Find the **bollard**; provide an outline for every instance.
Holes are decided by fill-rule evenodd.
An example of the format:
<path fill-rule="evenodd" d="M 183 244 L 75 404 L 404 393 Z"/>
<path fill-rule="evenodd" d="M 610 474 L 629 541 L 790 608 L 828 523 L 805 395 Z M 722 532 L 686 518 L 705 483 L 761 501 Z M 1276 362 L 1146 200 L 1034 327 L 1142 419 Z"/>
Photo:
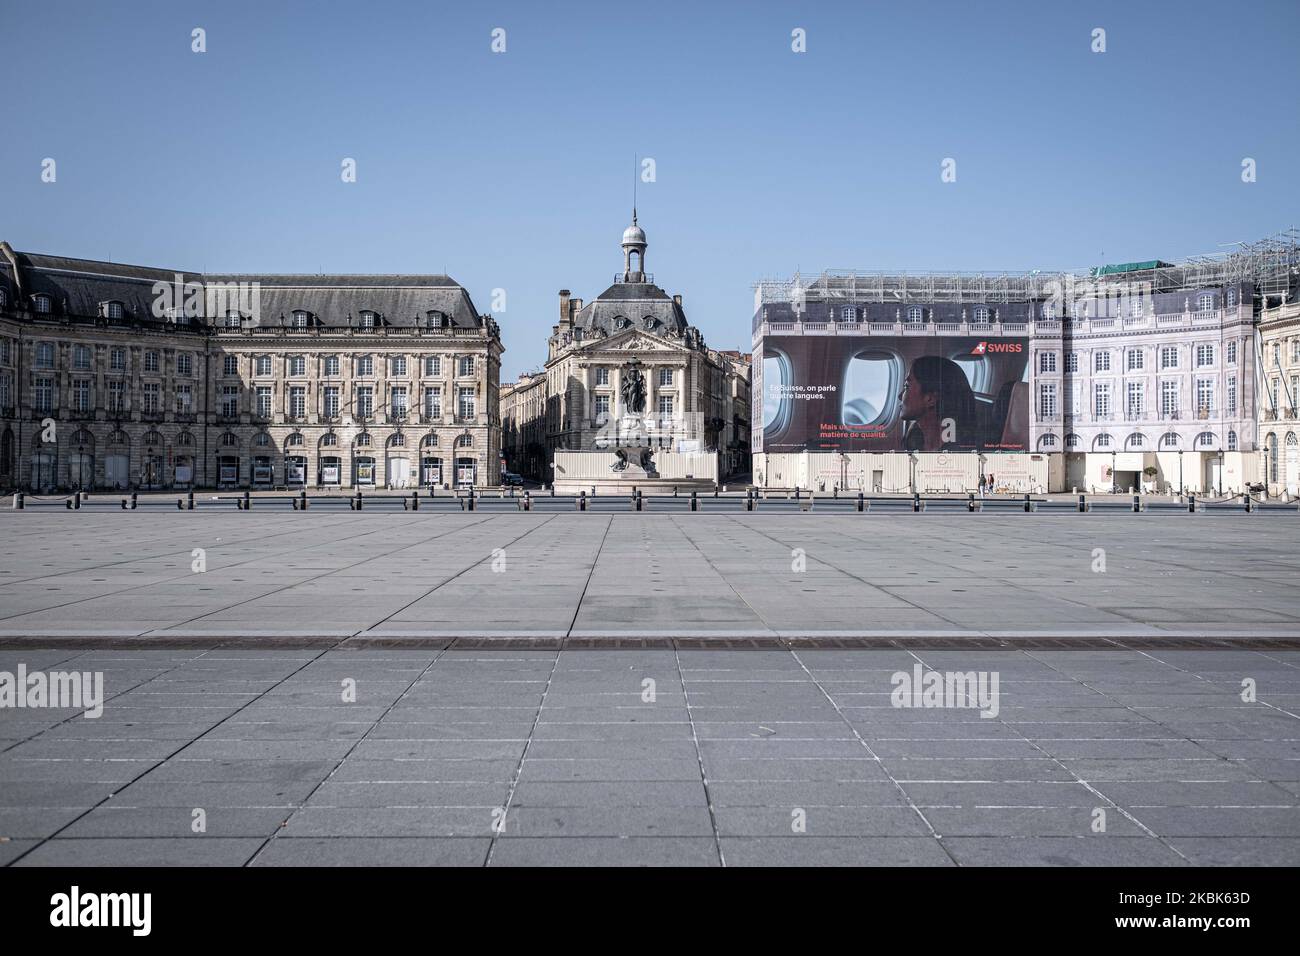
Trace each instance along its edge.
<path fill-rule="evenodd" d="M 471 512 L 476 510 L 476 496 L 474 487 L 470 487 L 468 496 L 466 502 L 466 510 L 471 511 Z"/>
<path fill-rule="evenodd" d="M 65 510 L 72 510 L 73 506 L 71 498 L 65 500 Z"/>
<path fill-rule="evenodd" d="M 585 490 L 583 490 L 575 503 L 578 511 L 587 511 L 587 499 Z"/>
<path fill-rule="evenodd" d="M 1032 501 L 1030 493 L 1026 493 L 1024 499 L 1024 513 L 1032 513 L 1035 509 L 1035 503 Z"/>
<path fill-rule="evenodd" d="M 80 510 L 81 506 L 82 493 L 79 490 L 74 493 L 73 502 L 73 510 Z"/>
<path fill-rule="evenodd" d="M 972 492 L 968 494 L 967 509 L 971 514 L 977 510 L 975 496 Z"/>
<path fill-rule="evenodd" d="M 699 507 L 697 497 L 697 492 L 693 491 L 691 492 L 690 507 L 690 511 L 694 512 L 699 510 Z"/>
<path fill-rule="evenodd" d="M 190 491 L 187 495 L 186 504 L 186 510 L 194 510 L 195 500 L 194 492 Z"/>
<path fill-rule="evenodd" d="M 14 510 L 25 510 L 25 495 L 21 492 L 15 492 L 12 506 Z"/>
<path fill-rule="evenodd" d="M 410 505 L 410 510 L 414 511 L 418 511 L 419 505 L 418 491 L 412 491 Z"/>
<path fill-rule="evenodd" d="M 757 498 L 753 490 L 752 489 L 746 492 L 746 511 L 751 512 L 755 510 Z"/>
<path fill-rule="evenodd" d="M 914 492 L 912 509 L 914 513 L 920 513 L 923 509 L 923 505 L 919 493 Z"/>
<path fill-rule="evenodd" d="M 674 485 L 673 492 L 673 496 L 676 497 L 678 496 L 678 487 Z"/>
<path fill-rule="evenodd" d="M 135 510 L 137 508 L 138 500 L 138 492 L 132 492 L 130 499 L 130 506 L 131 510 Z"/>
<path fill-rule="evenodd" d="M 355 495 L 352 501 L 353 509 L 357 511 L 363 510 L 363 500 L 361 491 L 358 489 L 355 493 Z"/>
<path fill-rule="evenodd" d="M 550 487 L 550 495 L 551 497 L 555 497 L 555 488 L 553 483 Z"/>
<path fill-rule="evenodd" d="M 866 501 L 863 493 L 859 491 L 856 505 L 858 513 L 862 513 L 866 511 Z"/>
<path fill-rule="evenodd" d="M 719 491 L 717 487 L 715 485 L 715 489 L 714 496 L 715 498 L 719 497 Z"/>
<path fill-rule="evenodd" d="M 249 491 L 245 490 L 243 497 L 243 510 L 247 511 L 251 509 L 251 499 Z"/>
<path fill-rule="evenodd" d="M 178 510 L 184 510 L 184 504 L 182 499 L 177 499 L 177 506 Z"/>
<path fill-rule="evenodd" d="M 308 506 L 306 489 L 302 489 L 299 494 L 299 505 L 298 510 L 303 511 L 307 510 Z"/>
<path fill-rule="evenodd" d="M 1083 513 L 1089 511 L 1089 505 L 1084 494 L 1080 494 L 1078 497 L 1077 509 L 1079 513 Z"/>
<path fill-rule="evenodd" d="M 800 497 L 800 489 L 797 485 L 794 490 L 794 499 L 799 501 Z"/>
<path fill-rule="evenodd" d="M 1193 492 L 1188 494 L 1188 513 L 1195 513 L 1196 509 L 1196 500 L 1195 493 Z"/>
<path fill-rule="evenodd" d="M 639 512 L 644 510 L 643 494 L 641 490 L 637 489 L 635 493 L 635 510 Z"/>
<path fill-rule="evenodd" d="M 1139 494 L 1134 494 L 1132 498 L 1132 513 L 1140 513 L 1141 509 L 1141 502 Z"/>
<path fill-rule="evenodd" d="M 530 492 L 525 490 L 524 497 L 524 511 L 531 511 L 532 504 L 531 499 Z"/>
<path fill-rule="evenodd" d="M 1253 502 L 1249 493 L 1243 495 L 1244 510 L 1247 514 L 1251 513 L 1253 509 Z"/>

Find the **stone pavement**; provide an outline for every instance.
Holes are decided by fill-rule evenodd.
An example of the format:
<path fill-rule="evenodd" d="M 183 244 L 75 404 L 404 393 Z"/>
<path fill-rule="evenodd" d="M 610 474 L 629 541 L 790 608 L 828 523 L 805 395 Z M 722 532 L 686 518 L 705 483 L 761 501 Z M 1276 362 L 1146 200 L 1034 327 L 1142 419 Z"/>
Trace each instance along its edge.
<path fill-rule="evenodd" d="M 264 511 L 33 511 L 0 513 L 0 638 L 144 638 L 149 641 L 206 638 L 682 637 L 737 638 L 1054 636 L 1059 637 L 1300 637 L 1295 514 L 892 514 L 376 513 Z"/>
<path fill-rule="evenodd" d="M 0 709 L 0 862 L 11 865 L 578 864 L 1255 865 L 1300 864 L 1300 652 L 1247 650 L 598 650 L 144 647 L 133 649 L 0 649 L 0 669 L 103 671 L 108 698 L 97 720 L 67 710 Z M 984 719 L 975 709 L 891 707 L 892 675 L 920 664 L 938 670 L 996 670 L 1000 679 L 998 716 Z M 1245 678 L 1256 681 L 1258 700 L 1240 699 Z M 355 702 L 343 700 L 347 680 L 355 681 Z M 206 832 L 195 832 L 196 810 L 205 814 Z"/>

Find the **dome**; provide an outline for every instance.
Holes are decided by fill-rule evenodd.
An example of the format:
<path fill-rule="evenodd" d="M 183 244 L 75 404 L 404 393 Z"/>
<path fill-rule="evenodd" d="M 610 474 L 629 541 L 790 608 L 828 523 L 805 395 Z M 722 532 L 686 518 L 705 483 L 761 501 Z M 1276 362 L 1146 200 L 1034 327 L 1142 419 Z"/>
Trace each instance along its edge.
<path fill-rule="evenodd" d="M 638 225 L 635 222 L 624 231 L 622 242 L 623 245 L 647 245 L 646 235 L 643 229 Z"/>

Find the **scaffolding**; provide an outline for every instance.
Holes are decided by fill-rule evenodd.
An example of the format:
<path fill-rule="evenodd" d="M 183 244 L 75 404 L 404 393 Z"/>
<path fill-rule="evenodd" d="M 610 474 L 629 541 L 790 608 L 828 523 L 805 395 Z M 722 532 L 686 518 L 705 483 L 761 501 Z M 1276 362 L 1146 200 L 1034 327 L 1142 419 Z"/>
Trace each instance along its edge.
<path fill-rule="evenodd" d="M 786 279 L 765 279 L 754 284 L 756 310 L 769 303 L 791 302 L 800 297 L 807 302 L 865 302 L 957 304 L 1034 302 L 1060 295 L 1063 289 L 1113 281 L 1142 285 L 1152 292 L 1169 292 L 1250 283 L 1261 296 L 1277 296 L 1292 292 L 1300 279 L 1300 231 L 1291 229 L 1256 242 L 1236 244 L 1236 249 L 1219 254 L 1191 257 L 1173 264 L 1158 261 L 1154 268 L 1098 279 L 1091 270 L 1010 272 L 905 272 L 829 270 L 808 277 L 798 272 Z"/>

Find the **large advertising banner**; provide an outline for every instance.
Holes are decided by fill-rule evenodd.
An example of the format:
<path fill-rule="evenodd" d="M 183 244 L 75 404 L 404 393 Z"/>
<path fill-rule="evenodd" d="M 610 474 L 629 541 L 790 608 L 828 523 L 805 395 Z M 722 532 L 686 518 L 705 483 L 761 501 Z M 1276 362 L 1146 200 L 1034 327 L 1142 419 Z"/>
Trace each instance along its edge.
<path fill-rule="evenodd" d="M 1027 451 L 1030 439 L 1029 346 L 1027 337 L 935 336 L 776 336 L 765 337 L 762 360 L 762 450 L 771 453 L 809 451 L 957 451 L 1020 452 Z"/>

